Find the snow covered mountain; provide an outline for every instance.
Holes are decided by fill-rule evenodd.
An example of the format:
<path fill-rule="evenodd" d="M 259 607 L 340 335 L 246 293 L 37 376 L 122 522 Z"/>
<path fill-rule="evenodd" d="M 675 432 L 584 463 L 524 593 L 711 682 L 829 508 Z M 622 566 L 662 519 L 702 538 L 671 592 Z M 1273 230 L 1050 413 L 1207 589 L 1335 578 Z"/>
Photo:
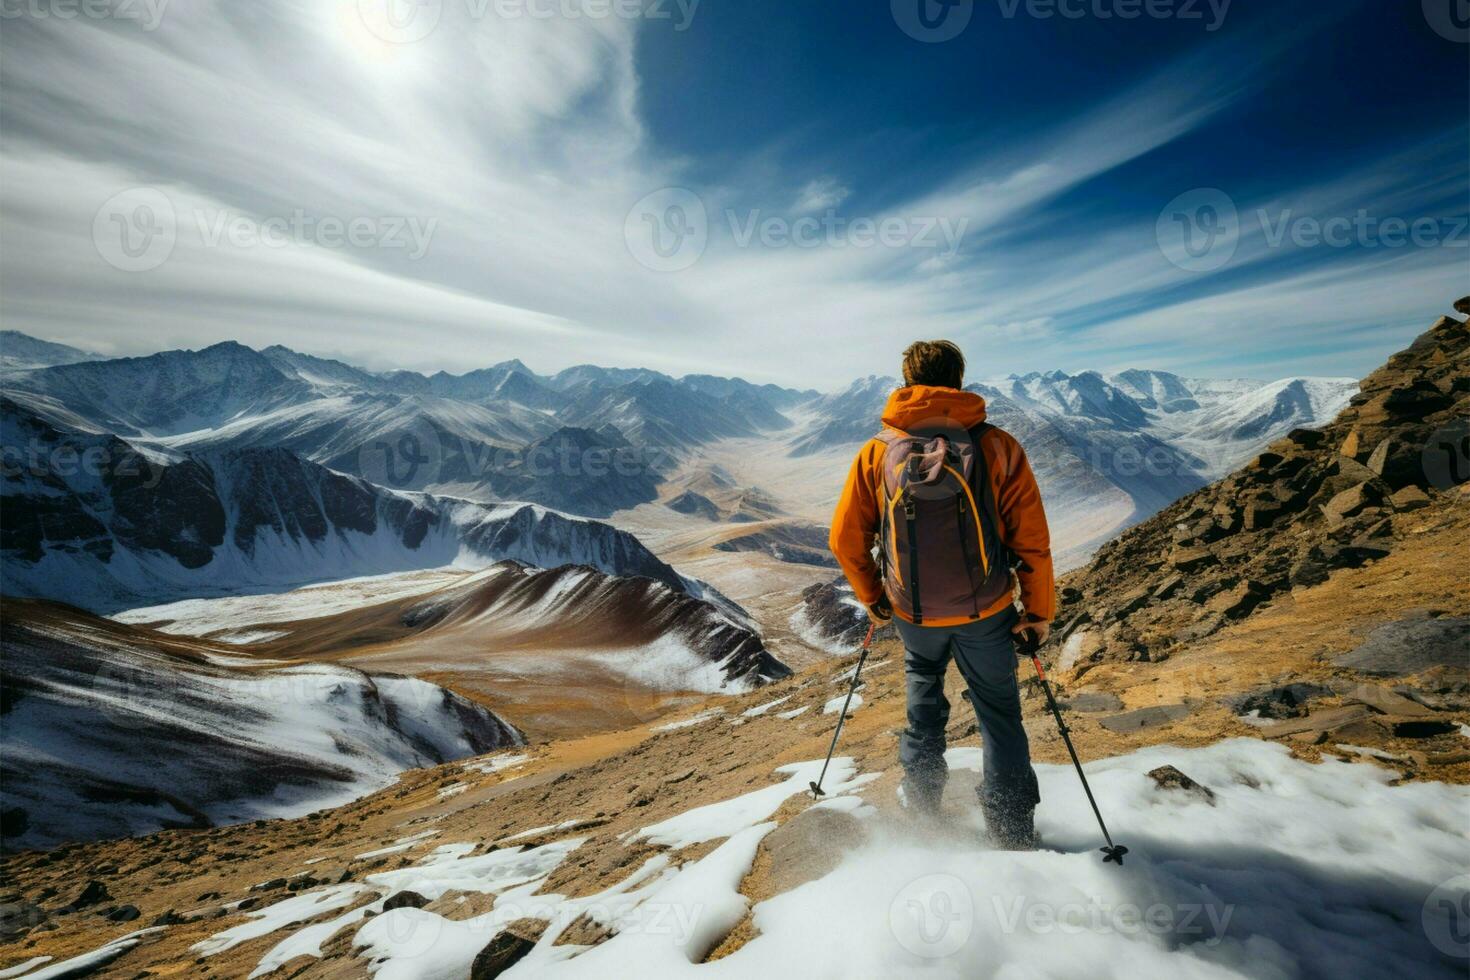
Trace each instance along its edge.
<path fill-rule="evenodd" d="M 58 365 L 103 359 L 102 355 L 91 353 L 71 346 L 38 339 L 15 330 L 2 330 L 0 334 L 0 372 L 31 370 Z"/>
<path fill-rule="evenodd" d="M 381 374 L 275 345 L 258 352 L 237 343 L 221 343 L 205 349 L 6 372 L 5 394 L 39 413 L 64 410 L 74 424 L 123 437 L 166 453 L 276 447 L 396 490 L 430 491 L 489 502 L 526 500 L 596 518 L 654 499 L 666 465 L 700 445 L 721 438 L 750 436 L 790 426 L 781 409 L 806 399 L 809 393 L 702 375 L 677 380 L 654 371 L 581 366 L 544 378 L 515 359 L 460 375 L 400 371 Z M 46 343 L 18 335 L 17 349 L 38 348 Z"/>
<path fill-rule="evenodd" d="M 791 675 L 791 670 L 766 651 L 758 635 L 747 625 L 734 622 L 711 603 L 652 579 L 609 576 L 588 566 L 565 565 L 554 569 L 540 569 L 517 562 L 500 562 L 460 584 L 415 602 L 401 613 L 401 622 L 429 641 L 439 643 L 448 634 L 472 635 L 477 645 L 499 651 L 563 649 L 578 650 L 659 690 L 740 693 Z"/>
<path fill-rule="evenodd" d="M 486 505 L 453 498 L 391 491 L 305 460 L 283 449 L 217 450 L 166 458 L 139 449 L 113 435 L 65 427 L 5 398 L 0 433 L 8 458 L 26 460 L 4 470 L 4 521 L 0 531 L 7 594 L 56 598 L 97 612 L 187 596 L 273 590 L 307 582 L 460 564 L 474 567 L 509 557 L 547 567 L 571 563 L 586 564 L 612 575 L 641 575 L 695 596 L 713 593 L 700 583 L 682 578 L 627 532 L 527 504 Z"/>
<path fill-rule="evenodd" d="M 1133 370 L 1110 376 L 1091 371 L 1073 375 L 1058 371 L 981 380 L 966 387 L 986 397 L 991 422 L 1013 433 L 1024 445 L 1039 479 L 1052 524 L 1070 527 L 1073 549 L 1081 551 L 1124 524 L 1137 522 L 1245 462 L 1267 444 L 1295 428 L 1322 426 L 1331 420 L 1359 388 L 1353 379 L 1293 378 L 1269 383 L 1191 379 L 1159 371 Z M 899 379 L 874 376 L 857 381 L 846 390 L 809 403 L 790 451 L 798 457 L 839 448 L 848 453 L 878 430 L 880 412 Z"/>
<path fill-rule="evenodd" d="M 49 847 L 65 841 L 136 835 L 171 827 L 206 827 L 263 818 L 291 817 L 346 802 L 392 783 L 399 772 L 524 743 L 520 733 L 486 708 L 421 679 L 365 672 L 338 665 L 259 663 L 202 641 L 185 641 L 94 618 L 45 603 L 7 602 L 0 624 L 3 635 L 4 731 L 3 776 L 7 847 Z"/>

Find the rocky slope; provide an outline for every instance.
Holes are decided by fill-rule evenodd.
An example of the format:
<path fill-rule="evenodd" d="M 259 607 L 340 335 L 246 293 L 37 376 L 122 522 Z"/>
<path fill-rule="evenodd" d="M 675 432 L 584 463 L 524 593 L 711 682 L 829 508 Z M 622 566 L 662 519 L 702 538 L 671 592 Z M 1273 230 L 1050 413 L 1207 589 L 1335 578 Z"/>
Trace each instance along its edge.
<path fill-rule="evenodd" d="M 1466 420 L 1470 415 L 1470 331 L 1462 320 L 1447 316 L 1366 379 L 1348 407 L 1322 430 L 1295 429 L 1231 475 L 1182 499 L 1100 549 L 1090 564 L 1063 579 L 1056 637 L 1065 664 L 1126 660 L 1157 660 L 1259 610 L 1290 591 L 1323 583 L 1335 570 L 1379 562 L 1403 543 L 1405 518 L 1443 495 L 1457 495 L 1470 475 Z M 1469 298 L 1455 305 L 1461 313 L 1470 313 Z"/>
<path fill-rule="evenodd" d="M 48 603 L 8 600 L 0 617 L 5 656 L 0 664 L 4 835 L 6 848 L 49 847 L 67 841 L 138 835 L 170 827 L 201 828 L 264 818 L 292 817 L 354 799 L 391 783 L 398 773 L 522 743 L 521 733 L 482 706 L 425 681 L 331 665 L 286 665 L 281 661 L 256 661 L 227 646 L 172 638 L 86 616 Z"/>
<path fill-rule="evenodd" d="M 546 567 L 579 562 L 613 575 L 645 576 L 680 590 L 722 601 L 702 584 L 684 579 L 625 531 L 525 504 L 493 506 L 422 494 L 397 493 L 312 463 L 279 448 L 188 454 L 173 460 L 142 450 L 114 436 L 64 425 L 5 399 L 2 442 L 8 455 L 23 462 L 4 471 L 1 538 L 7 594 L 56 598 L 96 611 L 108 611 L 188 596 L 280 588 L 307 582 L 512 558 Z"/>

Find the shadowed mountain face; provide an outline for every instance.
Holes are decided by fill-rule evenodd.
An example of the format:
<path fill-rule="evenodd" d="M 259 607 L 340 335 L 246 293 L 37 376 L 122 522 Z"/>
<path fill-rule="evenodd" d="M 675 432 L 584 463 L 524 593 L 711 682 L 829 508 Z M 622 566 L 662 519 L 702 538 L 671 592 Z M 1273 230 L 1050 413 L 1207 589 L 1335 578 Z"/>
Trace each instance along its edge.
<path fill-rule="evenodd" d="M 588 564 L 610 574 L 645 576 L 678 590 L 703 594 L 701 585 L 683 579 L 628 533 L 525 504 L 492 506 L 427 495 L 396 493 L 312 463 L 280 448 L 192 453 L 173 460 L 146 454 L 117 437 L 61 427 L 8 400 L 4 404 L 3 442 L 8 458 L 24 461 L 4 472 L 4 522 L 0 529 L 7 594 L 55 597 L 92 610 L 107 611 L 185 596 L 272 590 L 306 582 L 511 558 L 543 565 Z"/>
<path fill-rule="evenodd" d="M 87 356 L 17 334 L 14 364 L 3 380 L 7 396 L 37 412 L 61 411 L 81 427 L 109 432 L 164 453 L 284 448 L 308 460 L 398 490 L 441 492 L 483 501 L 529 501 L 596 517 L 652 500 L 674 460 L 711 440 L 752 436 L 790 426 L 782 410 L 808 398 L 810 393 L 702 375 L 679 380 L 651 371 L 583 366 L 543 378 L 515 359 L 461 375 L 401 373 L 374 374 L 346 364 L 274 346 L 258 352 L 237 343 L 223 343 L 198 351 L 171 351 L 144 357 L 69 363 Z"/>
<path fill-rule="evenodd" d="M 488 709 L 426 681 L 333 665 L 259 666 L 222 646 L 166 638 L 45 603 L 9 601 L 0 619 L 6 654 L 3 664 L 4 773 L 7 847 L 51 846 L 64 841 L 133 835 L 170 827 L 203 827 L 269 817 L 289 817 L 347 801 L 388 784 L 403 770 L 445 762 L 524 742 L 519 733 Z"/>

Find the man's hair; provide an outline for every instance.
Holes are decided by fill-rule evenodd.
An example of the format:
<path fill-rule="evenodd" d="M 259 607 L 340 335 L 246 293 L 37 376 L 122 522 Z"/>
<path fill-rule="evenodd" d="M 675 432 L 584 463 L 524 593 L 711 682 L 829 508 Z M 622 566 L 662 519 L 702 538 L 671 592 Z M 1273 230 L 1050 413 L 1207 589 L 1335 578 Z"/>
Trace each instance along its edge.
<path fill-rule="evenodd" d="M 906 385 L 920 385 L 962 389 L 965 366 L 964 356 L 957 345 L 947 340 L 930 341 L 919 341 L 910 345 L 903 353 L 903 378 Z"/>

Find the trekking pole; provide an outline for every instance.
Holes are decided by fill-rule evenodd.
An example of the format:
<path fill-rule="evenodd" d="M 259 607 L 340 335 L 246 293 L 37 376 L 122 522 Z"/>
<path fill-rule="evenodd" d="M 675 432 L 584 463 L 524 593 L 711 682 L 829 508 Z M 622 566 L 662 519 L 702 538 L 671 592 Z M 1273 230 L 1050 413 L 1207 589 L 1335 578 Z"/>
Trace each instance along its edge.
<path fill-rule="evenodd" d="M 862 645 L 860 655 L 847 696 L 844 702 L 819 778 L 815 781 L 810 782 L 809 786 L 814 798 L 826 795 L 821 786 L 836 747 L 850 703 L 857 686 L 862 668 L 868 655 L 876 626 L 875 623 L 870 622 L 867 633 Z"/>
<path fill-rule="evenodd" d="M 1081 764 L 1069 735 L 1069 729 L 1065 724 L 1042 667 L 1038 653 L 1040 645 L 1033 631 L 1027 630 L 1017 642 L 1024 653 L 1028 654 L 1033 664 L 1050 708 L 1080 779 L 1085 792 L 1108 846 L 1099 849 L 1104 853 L 1103 863 L 1115 862 L 1122 866 L 1124 856 L 1128 851 L 1128 847 L 1114 844 L 1092 793 Z"/>

